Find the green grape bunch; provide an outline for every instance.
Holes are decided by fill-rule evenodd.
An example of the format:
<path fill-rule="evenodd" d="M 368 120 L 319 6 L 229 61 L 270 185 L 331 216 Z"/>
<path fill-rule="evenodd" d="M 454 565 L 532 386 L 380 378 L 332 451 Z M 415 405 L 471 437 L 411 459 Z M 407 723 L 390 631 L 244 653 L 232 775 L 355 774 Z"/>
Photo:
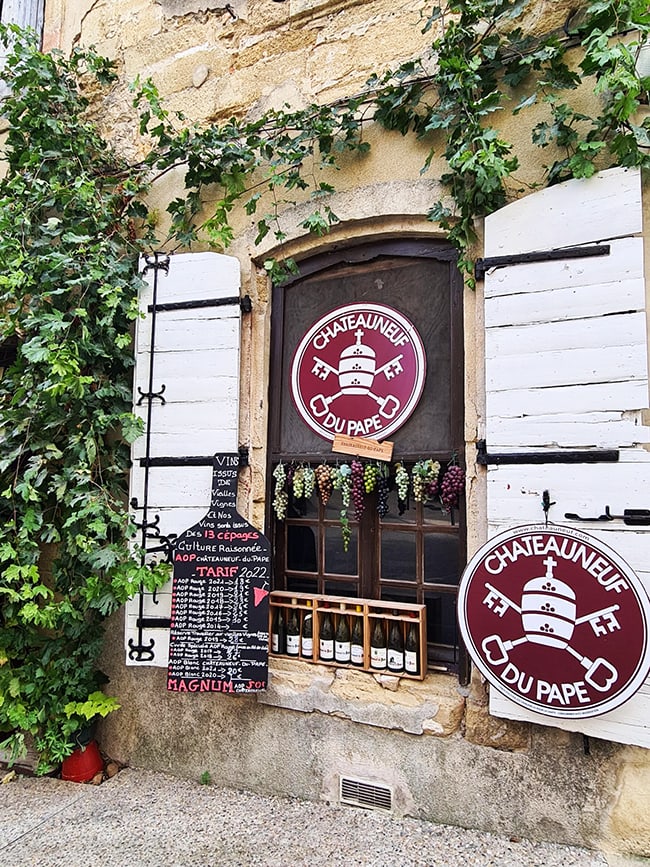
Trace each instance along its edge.
<path fill-rule="evenodd" d="M 379 468 L 376 463 L 369 463 L 365 465 L 363 473 L 363 482 L 366 493 L 370 493 L 375 490 L 379 477 Z"/>
<path fill-rule="evenodd" d="M 304 498 L 309 499 L 312 497 L 316 483 L 316 478 L 314 468 L 307 466 L 303 468 L 303 476 Z"/>
<path fill-rule="evenodd" d="M 278 520 L 282 520 L 286 517 L 288 502 L 288 494 L 285 489 L 286 479 L 286 469 L 281 461 L 273 471 L 273 476 L 275 480 L 274 497 L 272 505 Z"/>
<path fill-rule="evenodd" d="M 298 500 L 303 498 L 304 494 L 304 469 L 301 467 L 294 471 L 292 482 L 293 494 L 294 498 Z"/>

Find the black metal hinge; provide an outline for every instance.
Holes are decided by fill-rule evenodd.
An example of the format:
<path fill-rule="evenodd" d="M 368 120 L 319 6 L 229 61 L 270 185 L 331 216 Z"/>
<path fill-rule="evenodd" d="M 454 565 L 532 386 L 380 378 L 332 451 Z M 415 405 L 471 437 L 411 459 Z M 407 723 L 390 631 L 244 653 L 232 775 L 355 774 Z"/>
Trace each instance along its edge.
<path fill-rule="evenodd" d="M 551 464 L 571 464 L 584 463 L 615 462 L 619 461 L 619 450 L 613 449 L 569 450 L 553 450 L 533 452 L 503 453 L 488 453 L 486 440 L 478 440 L 476 444 L 477 450 L 477 461 L 478 465 Z"/>
<path fill-rule="evenodd" d="M 489 269 L 513 265 L 558 260 L 564 260 L 609 255 L 610 251 L 610 244 L 579 246 L 568 248 L 545 251 L 534 251 L 526 253 L 480 258 L 475 261 L 475 279 L 482 280 Z"/>
<path fill-rule="evenodd" d="M 225 306 L 233 306 L 238 305 L 242 312 L 248 313 L 252 311 L 252 302 L 249 295 L 244 295 L 243 297 L 235 296 L 213 299 L 202 299 L 190 301 L 169 302 L 148 306 L 148 311 L 165 312 L 180 310 L 196 309 Z"/>
<path fill-rule="evenodd" d="M 143 457 L 139 459 L 139 465 L 143 467 L 171 467 L 194 466 L 214 466 L 214 456 L 160 456 L 158 457 Z M 247 446 L 243 446 L 238 449 L 239 457 L 239 466 L 244 467 L 249 465 L 249 450 Z"/>

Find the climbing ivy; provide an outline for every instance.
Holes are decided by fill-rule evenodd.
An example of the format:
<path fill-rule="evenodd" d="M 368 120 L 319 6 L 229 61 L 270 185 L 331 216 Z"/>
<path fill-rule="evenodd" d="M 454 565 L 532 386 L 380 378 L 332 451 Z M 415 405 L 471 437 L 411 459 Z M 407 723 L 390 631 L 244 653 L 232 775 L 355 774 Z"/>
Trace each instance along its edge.
<path fill-rule="evenodd" d="M 332 209 L 335 169 L 369 151 L 363 134 L 369 124 L 419 138 L 429 151 L 422 173 L 444 162 L 441 180 L 451 204 L 432 202 L 428 217 L 447 231 L 471 286 L 469 255 L 478 220 L 520 193 L 518 154 L 502 130 L 509 115 L 521 116 L 536 103 L 545 116 L 531 125 L 532 139 L 549 157 L 537 185 L 590 175 L 611 165 L 650 167 L 650 120 L 635 120 L 650 88 L 650 79 L 640 79 L 634 67 L 640 47 L 649 39 L 650 15 L 645 0 L 600 0 L 584 7 L 559 31 L 541 36 L 525 31 L 525 3 L 502 0 L 452 0 L 444 7 L 430 8 L 421 25 L 433 37 L 427 57 L 371 77 L 362 92 L 330 104 L 268 111 L 256 120 L 231 119 L 201 127 L 167 111 L 151 81 L 135 81 L 133 99 L 141 136 L 151 146 L 144 161 L 130 166 L 99 132 L 93 114 L 116 80 L 112 64 L 91 50 L 74 49 L 70 57 L 39 53 L 34 35 L 2 26 L 0 38 L 10 52 L 3 72 L 11 91 L 2 108 L 9 125 L 4 150 L 7 171 L 0 183 L 0 312 L 4 340 L 17 348 L 0 381 L 0 565 L 0 728 L 11 747 L 20 750 L 27 732 L 35 737 L 44 767 L 71 751 L 75 733 L 89 717 L 109 712 L 116 704 L 102 693 L 97 665 L 104 618 L 142 585 L 153 589 L 169 577 L 165 566 L 145 567 L 132 542 L 134 529 L 125 506 L 129 443 L 140 433 L 140 423 L 130 412 L 131 334 L 137 312 L 138 254 L 151 248 L 190 247 L 200 241 L 224 250 L 233 238 L 232 213 L 237 207 L 256 220 L 256 244 L 269 235 L 280 249 L 287 234 L 282 215 L 294 203 L 310 202 L 301 225 L 306 231 L 324 235 L 339 219 Z M 147 188 L 165 173 L 182 169 L 184 187 L 168 206 L 170 230 L 164 239 L 146 203 Z M 272 279 L 279 280 L 296 265 L 280 256 L 264 263 Z"/>
<path fill-rule="evenodd" d="M 141 582 L 153 588 L 167 577 L 167 570 L 142 568 L 129 547 L 133 531 L 125 506 L 129 445 L 141 429 L 131 412 L 130 382 L 132 367 L 131 328 L 136 317 L 138 226 L 146 208 L 137 199 L 144 190 L 143 180 L 113 154 L 86 117 L 88 101 L 81 88 L 87 82 L 108 85 L 113 77 L 109 63 L 92 52 L 75 51 L 69 59 L 39 53 L 32 40 L 14 29 L 1 31 L 3 40 L 13 44 L 6 71 L 13 92 L 3 105 L 9 125 L 4 149 L 7 171 L 0 183 L 0 313 L 5 345 L 15 345 L 15 361 L 6 364 L 0 383 L 0 565 L 0 741 L 5 732 L 5 747 L 20 752 L 27 732 L 34 737 L 43 768 L 61 760 L 73 747 L 75 733 L 93 716 L 106 713 L 117 704 L 99 691 L 103 677 L 97 670 L 104 617 L 136 592 Z"/>
<path fill-rule="evenodd" d="M 307 192 L 315 207 L 300 227 L 324 235 L 338 220 L 329 203 L 334 189 L 321 172 L 337 167 L 344 152 L 364 155 L 370 147 L 363 137 L 364 127 L 373 122 L 403 135 L 414 134 L 430 147 L 421 173 L 429 171 L 437 156 L 447 165 L 440 178 L 454 205 L 433 202 L 427 217 L 440 224 L 459 251 L 461 268 L 471 275 L 468 251 L 475 239 L 475 220 L 497 210 L 522 189 L 515 176 L 520 162 L 513 145 L 500 132 L 507 114 L 517 116 L 536 103 L 544 107 L 547 118 L 532 126 L 532 141 L 552 155 L 536 185 L 550 184 L 573 177 L 585 177 L 613 165 L 650 167 L 650 118 L 634 123 L 640 104 L 648 101 L 650 78 L 641 79 L 635 67 L 640 48 L 649 40 L 650 13 L 644 0 L 598 0 L 568 20 L 561 30 L 541 36 L 527 34 L 521 22 L 528 4 L 520 0 L 452 0 L 443 8 L 436 5 L 424 21 L 423 30 L 434 34 L 428 60 L 410 61 L 396 69 L 372 76 L 361 93 L 328 105 L 312 105 L 298 111 L 269 111 L 254 122 L 233 119 L 203 128 L 185 125 L 181 116 L 170 118 L 150 81 L 136 85 L 135 106 L 143 107 L 141 129 L 157 140 L 147 162 L 161 173 L 185 165 L 185 193 L 169 205 L 173 226 L 164 243 L 192 244 L 202 237 L 219 248 L 233 240 L 229 215 L 236 203 L 242 203 L 249 215 L 257 213 L 259 203 L 271 201 L 271 207 L 258 217 L 256 244 L 270 232 L 280 244 L 286 239 L 280 215 L 297 198 L 296 191 Z M 198 218 L 205 206 L 205 190 L 223 191 L 203 223 Z M 265 264 L 279 280 L 283 276 L 274 259 Z M 433 58 L 435 72 L 425 71 Z M 584 102 L 595 112 L 585 115 Z M 575 67 L 568 58 L 579 58 Z"/>

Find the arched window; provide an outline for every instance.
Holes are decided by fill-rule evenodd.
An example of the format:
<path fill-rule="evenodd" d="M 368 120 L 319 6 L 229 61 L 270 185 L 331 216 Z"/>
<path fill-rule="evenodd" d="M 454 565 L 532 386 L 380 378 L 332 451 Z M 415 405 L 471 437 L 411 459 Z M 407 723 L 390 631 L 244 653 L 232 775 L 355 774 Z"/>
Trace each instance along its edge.
<path fill-rule="evenodd" d="M 306 464 L 314 467 L 323 460 L 335 465 L 353 459 L 332 452 L 332 441 L 321 436 L 307 424 L 296 407 L 291 388 L 291 366 L 298 344 L 314 323 L 334 309 L 351 304 L 386 305 L 414 324 L 426 353 L 426 378 L 420 399 L 410 417 L 388 437 L 394 444 L 387 515 L 379 517 L 375 493 L 366 497 L 366 507 L 359 521 L 354 520 L 350 507 L 350 541 L 346 552 L 342 543 L 340 522 L 341 494 L 335 490 L 325 507 L 318 497 L 296 500 L 289 489 L 287 519 L 273 522 L 275 590 L 426 604 L 429 665 L 457 670 L 462 663 L 456 626 L 455 605 L 457 583 L 465 561 L 464 508 L 445 512 L 436 496 L 421 504 L 411 497 L 400 505 L 394 483 L 395 462 L 399 461 L 410 471 L 417 460 L 438 460 L 444 469 L 452 458 L 463 464 L 463 390 L 462 283 L 451 246 L 431 240 L 396 240 L 362 244 L 316 256 L 300 263 L 300 275 L 274 289 L 273 300 L 270 392 L 269 473 L 282 461 L 289 471 Z M 273 487 L 271 483 L 268 514 L 272 514 Z"/>

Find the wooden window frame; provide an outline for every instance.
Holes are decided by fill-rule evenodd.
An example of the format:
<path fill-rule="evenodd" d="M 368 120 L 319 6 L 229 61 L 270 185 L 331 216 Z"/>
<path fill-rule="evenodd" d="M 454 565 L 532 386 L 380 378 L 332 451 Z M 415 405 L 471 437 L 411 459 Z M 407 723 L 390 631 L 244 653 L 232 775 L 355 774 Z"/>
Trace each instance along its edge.
<path fill-rule="evenodd" d="M 318 516 L 290 518 L 287 523 L 291 526 L 317 527 L 317 572 L 287 569 L 286 532 L 279 532 L 272 507 L 273 483 L 267 486 L 267 531 L 273 542 L 276 568 L 275 589 L 287 590 L 287 576 L 311 582 L 314 593 L 325 594 L 327 584 L 357 582 L 360 596 L 370 599 L 380 598 L 381 589 L 393 586 L 397 589 L 413 588 L 416 604 L 425 603 L 425 597 L 440 594 L 456 596 L 457 584 L 424 582 L 424 538 L 427 533 L 448 533 L 458 536 L 459 574 L 466 560 L 466 540 L 464 506 L 456 513 L 457 524 L 425 524 L 423 504 L 415 504 L 415 520 L 406 525 L 386 519 L 379 521 L 372 507 L 367 508 L 358 525 L 350 518 L 350 526 L 357 531 L 357 571 L 354 575 L 327 573 L 324 552 L 326 529 L 339 530 L 338 518 L 328 516 L 318 497 Z M 451 378 L 450 389 L 451 436 L 455 452 L 462 463 L 464 452 L 464 351 L 462 310 L 463 280 L 456 266 L 456 252 L 448 243 L 431 239 L 399 239 L 382 241 L 364 241 L 313 256 L 300 263 L 300 274 L 273 288 L 271 323 L 271 347 L 270 370 L 282 371 L 285 289 L 308 276 L 341 265 L 362 265 L 380 257 L 435 259 L 449 264 Z M 381 537 L 382 532 L 415 533 L 416 555 L 416 581 L 399 581 L 374 577 L 380 575 Z M 278 461 L 316 463 L 314 455 L 286 454 L 280 448 L 281 425 L 280 388 L 277 377 L 270 377 L 269 390 L 270 412 L 267 478 L 272 479 L 272 471 Z M 469 674 L 468 657 L 458 635 L 456 659 L 451 660 L 435 659 L 435 645 L 429 640 L 429 667 L 457 672 L 462 682 L 467 682 Z M 399 458 L 409 464 L 425 456 L 447 462 L 451 454 L 420 454 L 400 451 Z M 322 457 L 331 462 L 333 458 L 327 443 L 323 441 Z"/>

